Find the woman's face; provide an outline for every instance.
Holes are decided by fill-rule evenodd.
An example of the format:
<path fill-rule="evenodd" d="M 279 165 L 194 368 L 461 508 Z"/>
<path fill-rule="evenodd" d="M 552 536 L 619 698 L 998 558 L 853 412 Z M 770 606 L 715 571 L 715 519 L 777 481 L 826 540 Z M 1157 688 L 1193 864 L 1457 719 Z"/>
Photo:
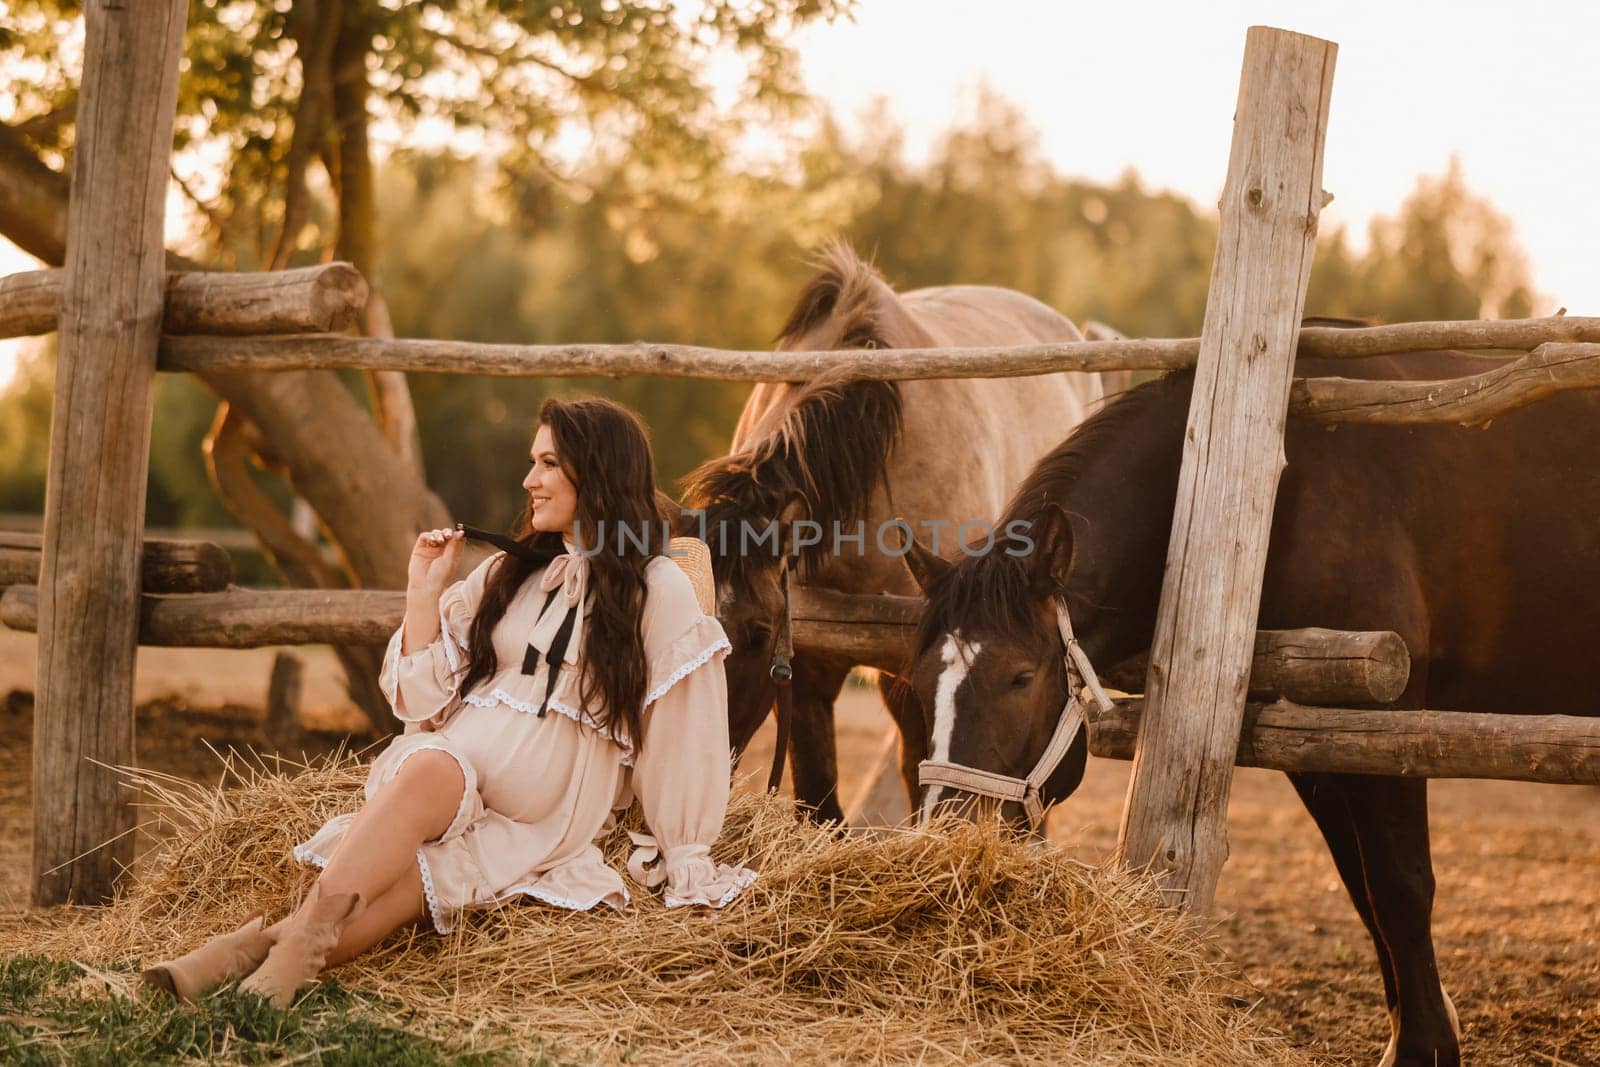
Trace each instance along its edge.
<path fill-rule="evenodd" d="M 522 483 L 530 496 L 530 524 L 534 530 L 542 532 L 557 532 L 572 538 L 577 504 L 577 489 L 559 464 L 554 439 L 549 426 L 541 424 L 537 430 L 530 456 L 533 465 Z"/>

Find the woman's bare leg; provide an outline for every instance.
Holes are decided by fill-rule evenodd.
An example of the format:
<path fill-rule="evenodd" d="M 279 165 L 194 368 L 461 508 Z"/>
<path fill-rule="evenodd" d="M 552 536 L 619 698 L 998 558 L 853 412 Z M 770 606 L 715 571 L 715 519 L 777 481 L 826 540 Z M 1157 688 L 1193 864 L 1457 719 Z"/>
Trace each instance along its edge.
<path fill-rule="evenodd" d="M 337 946 L 328 956 L 326 966 L 331 967 L 347 962 L 365 952 L 396 930 L 427 917 L 422 882 L 419 870 L 414 860 L 408 871 L 386 891 L 374 900 L 351 922 L 342 931 Z"/>
<path fill-rule="evenodd" d="M 240 992 L 262 996 L 280 1007 L 287 1007 L 300 987 L 316 978 L 330 960 L 347 960 L 417 915 L 422 891 L 416 855 L 420 845 L 443 835 L 459 809 L 465 785 L 463 769 L 448 752 L 426 749 L 410 753 L 392 779 L 378 789 L 351 824 L 313 890 L 294 914 L 269 929 L 274 942 L 263 963 L 240 984 Z"/>
<path fill-rule="evenodd" d="M 415 855 L 422 844 L 440 837 L 449 827 L 459 808 L 466 781 L 454 757 L 440 750 L 423 749 L 407 758 L 396 775 L 362 807 L 319 878 L 322 894 L 359 893 L 371 909 L 396 884 L 409 878 L 417 885 L 416 900 L 421 901 L 420 877 Z"/>

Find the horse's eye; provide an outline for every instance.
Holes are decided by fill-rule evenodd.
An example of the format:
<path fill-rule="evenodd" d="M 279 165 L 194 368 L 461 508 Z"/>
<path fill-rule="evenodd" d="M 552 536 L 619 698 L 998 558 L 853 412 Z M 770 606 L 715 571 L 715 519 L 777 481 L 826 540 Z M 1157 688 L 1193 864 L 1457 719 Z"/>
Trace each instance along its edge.
<path fill-rule="evenodd" d="M 747 632 L 751 643 L 764 647 L 769 643 L 772 635 L 772 627 L 767 622 L 753 622 L 748 625 Z"/>
<path fill-rule="evenodd" d="M 1031 683 L 1035 676 L 1035 672 L 1031 670 L 1024 670 L 1015 675 L 1011 682 L 1011 689 L 1022 689 L 1027 687 Z"/>

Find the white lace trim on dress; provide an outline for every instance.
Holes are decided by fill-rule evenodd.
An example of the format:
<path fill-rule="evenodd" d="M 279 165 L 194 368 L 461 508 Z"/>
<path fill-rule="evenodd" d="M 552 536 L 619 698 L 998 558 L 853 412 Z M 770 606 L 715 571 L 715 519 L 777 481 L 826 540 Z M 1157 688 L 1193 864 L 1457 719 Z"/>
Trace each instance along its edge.
<path fill-rule="evenodd" d="M 402 625 L 391 638 L 389 647 L 386 651 L 386 658 L 391 665 L 389 673 L 388 695 L 390 700 L 391 708 L 397 718 L 401 718 L 397 706 L 399 695 L 399 682 L 401 650 L 403 639 L 403 620 Z"/>
<path fill-rule="evenodd" d="M 426 722 L 439 712 L 419 718 L 412 718 L 401 714 L 398 708 L 400 680 L 400 661 L 406 657 L 402 655 L 404 620 L 391 639 L 385 657 L 391 664 L 389 672 L 389 688 L 391 709 L 397 719 L 407 723 Z M 439 611 L 440 625 L 440 638 L 447 663 L 453 677 L 460 673 L 461 661 L 456 649 L 458 643 L 462 651 L 467 651 L 466 643 L 454 637 L 449 625 L 441 598 Z M 425 648 L 409 655 L 416 655 L 429 650 Z M 445 707 L 450 706 L 447 698 Z"/>
<path fill-rule="evenodd" d="M 460 667 L 460 660 L 457 654 L 455 646 L 457 642 L 451 630 L 444 610 L 442 597 L 439 610 L 440 620 L 440 634 L 449 668 L 453 675 L 459 673 Z M 464 642 L 461 646 L 463 651 L 468 651 Z"/>
<path fill-rule="evenodd" d="M 674 892 L 659 841 L 652 835 L 629 831 L 628 835 L 635 846 L 627 861 L 627 873 L 639 884 L 651 888 L 666 884 L 664 899 L 667 908 L 694 905 L 699 905 L 720 909 L 735 898 L 741 890 L 756 881 L 758 872 L 744 867 L 726 867 L 711 860 L 707 846 L 685 845 L 678 848 L 697 851 L 700 855 L 690 861 L 689 870 L 710 870 L 711 877 L 699 879 L 702 883 L 715 881 L 731 873 L 733 882 L 720 898 L 713 899 L 704 891 L 681 896 Z M 678 873 L 684 873 L 684 868 L 678 867 Z"/>
<path fill-rule="evenodd" d="M 550 905 L 574 911 L 589 911 L 603 903 L 618 910 L 632 903 L 626 887 L 621 887 L 623 905 L 612 904 L 606 899 L 610 894 L 602 894 L 587 901 L 580 901 L 565 897 L 529 884 L 522 884 L 506 889 L 485 903 L 485 906 L 500 903 L 520 895 L 530 897 Z M 442 935 L 453 932 L 456 918 L 462 909 L 455 909 L 447 912 L 440 903 L 426 856 L 423 850 L 419 849 L 416 856 L 428 913 L 436 932 Z M 292 853 L 298 862 L 314 865 L 320 869 L 327 867 L 328 859 L 300 845 L 294 845 Z M 735 887 L 724 901 L 730 900 L 739 887 Z"/>
<path fill-rule="evenodd" d="M 716 901 L 711 900 L 702 893 L 691 897 L 678 897 L 669 892 L 664 895 L 665 907 L 670 908 L 695 905 L 707 906 L 716 909 L 720 909 L 730 902 L 745 888 L 754 883 L 758 872 L 745 868 L 738 871 L 734 884 Z"/>
<path fill-rule="evenodd" d="M 584 902 L 561 896 L 531 884 L 521 884 L 507 889 L 493 898 L 489 903 L 499 903 L 519 895 L 527 896 L 550 905 L 574 911 L 589 911 L 603 903 L 617 910 L 630 904 L 631 900 L 625 887 L 620 888 L 624 898 L 622 905 L 611 904 L 608 900 L 610 893 L 605 893 Z"/>
<path fill-rule="evenodd" d="M 720 638 L 709 646 L 674 670 L 667 679 L 653 688 L 645 698 L 644 706 L 648 707 L 669 691 L 673 686 L 709 660 L 720 651 L 731 652 L 731 646 L 726 638 Z"/>
<path fill-rule="evenodd" d="M 453 924 L 442 918 L 430 870 L 423 852 L 419 849 L 416 855 L 429 914 L 438 933 L 447 934 L 453 929 Z M 329 862 L 328 858 L 312 851 L 304 845 L 298 844 L 293 847 L 292 853 L 297 862 L 313 865 L 319 869 L 325 869 Z"/>
<path fill-rule="evenodd" d="M 311 851 L 304 844 L 295 844 L 292 851 L 297 862 L 313 865 L 320 869 L 326 867 L 328 862 L 327 858 Z"/>
<path fill-rule="evenodd" d="M 633 766 L 634 755 L 631 743 L 625 735 L 620 739 L 613 738 L 609 730 L 588 713 L 553 698 L 547 702 L 547 710 L 553 710 L 612 741 L 622 749 L 623 754 L 620 761 L 625 766 Z M 461 698 L 467 703 L 480 707 L 493 707 L 502 704 L 524 714 L 538 714 L 538 705 L 511 696 L 498 686 L 487 694 L 471 693 Z"/>
<path fill-rule="evenodd" d="M 438 901 L 430 867 L 423 850 L 419 848 L 416 855 L 428 911 L 436 931 L 441 934 L 450 934 L 454 928 L 454 912 L 446 914 Z"/>

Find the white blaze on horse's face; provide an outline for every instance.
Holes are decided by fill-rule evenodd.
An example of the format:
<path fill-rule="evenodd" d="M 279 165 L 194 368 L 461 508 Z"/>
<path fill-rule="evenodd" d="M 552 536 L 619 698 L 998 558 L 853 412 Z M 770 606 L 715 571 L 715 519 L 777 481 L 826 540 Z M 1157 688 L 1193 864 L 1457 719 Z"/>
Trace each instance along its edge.
<path fill-rule="evenodd" d="M 935 684 L 934 713 L 931 759 L 948 762 L 956 717 L 956 694 L 982 647 L 979 642 L 968 642 L 961 638 L 958 630 L 946 635 L 940 651 L 943 667 Z M 926 823 L 933 815 L 944 792 L 943 786 L 932 786 L 926 791 L 921 820 Z"/>

